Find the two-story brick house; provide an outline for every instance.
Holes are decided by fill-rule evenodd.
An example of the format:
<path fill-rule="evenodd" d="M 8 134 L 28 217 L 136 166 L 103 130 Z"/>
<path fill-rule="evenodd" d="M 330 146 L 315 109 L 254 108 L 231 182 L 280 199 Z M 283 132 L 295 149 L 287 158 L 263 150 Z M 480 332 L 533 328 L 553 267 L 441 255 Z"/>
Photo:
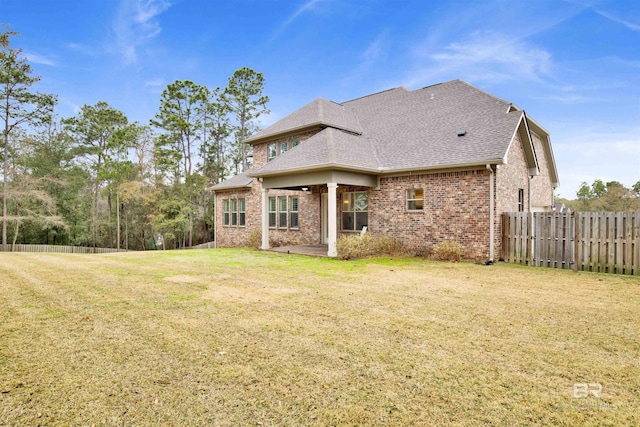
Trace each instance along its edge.
<path fill-rule="evenodd" d="M 442 241 L 453 240 L 463 245 L 469 258 L 493 259 L 500 249 L 500 212 L 552 209 L 554 188 L 559 184 L 548 132 L 517 107 L 458 79 L 412 91 L 401 87 L 341 103 L 317 99 L 247 139 L 253 147 L 254 168 L 215 186 L 216 202 L 216 247 L 245 246 L 250 232 L 262 230 L 262 249 L 268 249 L 270 240 L 286 244 L 328 244 L 328 256 L 336 256 L 336 241 L 339 235 L 360 232 L 364 226 L 370 233 L 386 233 L 399 237 L 410 247 L 426 249 Z"/>

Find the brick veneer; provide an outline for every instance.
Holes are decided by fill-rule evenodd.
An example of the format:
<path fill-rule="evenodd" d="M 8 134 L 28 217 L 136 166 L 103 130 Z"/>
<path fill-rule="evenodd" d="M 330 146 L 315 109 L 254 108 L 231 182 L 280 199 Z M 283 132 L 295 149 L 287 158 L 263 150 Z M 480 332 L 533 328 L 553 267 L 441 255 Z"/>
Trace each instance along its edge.
<path fill-rule="evenodd" d="M 246 246 L 249 235 L 255 230 L 261 230 L 261 196 L 262 184 L 254 178 L 251 188 L 243 189 L 220 190 L 216 192 L 216 231 L 217 247 L 239 247 Z M 281 229 L 271 228 L 269 233 L 271 242 L 276 245 L 320 244 L 320 200 L 319 196 L 299 191 L 269 190 L 269 196 L 284 196 L 295 195 L 299 197 L 299 229 Z M 228 226 L 223 225 L 223 199 L 245 197 L 246 224 L 244 227 Z M 254 168 L 257 169 L 267 163 L 267 146 L 271 143 L 297 139 L 301 144 L 320 130 L 318 129 L 283 138 L 278 137 L 253 146 L 253 156 Z"/>
<path fill-rule="evenodd" d="M 531 190 L 532 208 L 548 207 L 549 209 L 553 204 L 553 189 L 550 177 L 548 162 L 543 146 L 543 143 L 540 136 L 533 132 L 531 132 L 537 157 L 539 169 L 539 175 L 533 177 L 531 184 Z"/>
<path fill-rule="evenodd" d="M 485 260 L 489 258 L 489 199 L 490 173 L 485 167 L 468 170 L 417 174 L 380 178 L 380 189 L 339 185 L 337 192 L 339 211 L 341 193 L 351 191 L 368 191 L 369 199 L 368 228 L 371 233 L 384 233 L 399 237 L 407 246 L 420 250 L 430 250 L 438 243 L 449 240 L 457 241 L 464 247 L 466 259 Z M 232 247 L 245 246 L 250 233 L 261 228 L 260 210 L 261 200 L 261 183 L 254 178 L 251 189 L 238 189 L 216 192 L 216 238 L 218 247 Z M 495 168 L 494 243 L 496 260 L 500 255 L 501 238 L 500 230 L 501 222 L 500 213 L 518 211 L 518 189 L 524 189 L 524 208 L 528 208 L 529 177 L 523 149 L 517 135 L 507 155 L 506 163 Z M 277 245 L 320 243 L 321 194 L 327 191 L 326 186 L 313 186 L 310 192 L 275 190 L 268 191 L 270 196 L 295 195 L 299 197 L 299 230 L 270 229 L 270 240 Z M 540 138 L 534 134 L 534 144 L 541 174 L 531 180 L 532 204 L 548 205 L 553 197 L 546 158 Z M 223 198 L 244 197 L 246 202 L 246 227 L 223 226 Z M 406 211 L 406 191 L 412 188 L 423 188 L 425 197 L 423 211 Z M 286 139 L 277 138 L 254 146 L 254 164 L 257 169 L 267 162 L 267 144 Z M 302 143 L 318 131 L 314 130 L 285 140 L 296 138 Z M 337 219 L 339 234 L 349 234 L 341 231 L 341 216 L 338 210 Z"/>
<path fill-rule="evenodd" d="M 369 222 L 370 230 L 374 233 L 387 233 L 400 238 L 408 246 L 417 249 L 430 249 L 438 243 L 449 240 L 458 241 L 465 249 L 467 258 L 476 259 L 486 259 L 489 251 L 489 182 L 487 170 L 469 170 L 463 171 L 438 173 L 382 178 L 379 190 L 370 191 L 369 196 L 370 207 Z M 424 192 L 424 211 L 407 211 L 406 202 L 406 191 L 412 188 L 422 188 Z"/>

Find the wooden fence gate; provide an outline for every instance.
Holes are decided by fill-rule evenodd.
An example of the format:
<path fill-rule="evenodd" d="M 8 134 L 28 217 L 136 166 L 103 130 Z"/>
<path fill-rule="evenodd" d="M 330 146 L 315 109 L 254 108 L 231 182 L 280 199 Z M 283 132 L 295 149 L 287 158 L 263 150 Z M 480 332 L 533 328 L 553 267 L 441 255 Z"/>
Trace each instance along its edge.
<path fill-rule="evenodd" d="M 502 217 L 502 256 L 505 261 L 536 266 L 630 275 L 640 275 L 640 212 L 573 212 L 569 213 L 547 212 L 520 212 L 516 213 L 504 213 Z"/>

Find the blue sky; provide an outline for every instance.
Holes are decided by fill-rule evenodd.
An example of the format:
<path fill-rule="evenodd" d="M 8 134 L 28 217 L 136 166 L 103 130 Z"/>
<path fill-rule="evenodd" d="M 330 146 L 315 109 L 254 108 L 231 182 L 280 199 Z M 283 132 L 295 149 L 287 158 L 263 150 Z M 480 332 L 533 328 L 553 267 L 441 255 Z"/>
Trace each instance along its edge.
<path fill-rule="evenodd" d="M 581 181 L 616 180 L 630 186 L 640 179 L 640 0 L 548 0 L 429 1 L 339 0 L 245 0 L 223 1 L 185 0 L 0 0 L 0 20 L 22 34 L 12 40 L 15 47 L 20 47 L 42 79 L 37 90 L 58 95 L 60 117 L 72 117 L 82 105 L 104 101 L 126 113 L 130 120 L 147 123 L 157 111 L 161 92 L 172 81 L 188 79 L 211 88 L 226 85 L 229 75 L 245 65 L 264 74 L 271 115 L 262 119 L 263 128 L 318 97 L 340 102 L 401 85 L 414 89 L 459 78 L 519 106 L 550 132 L 560 179 L 559 196 L 573 198 Z"/>

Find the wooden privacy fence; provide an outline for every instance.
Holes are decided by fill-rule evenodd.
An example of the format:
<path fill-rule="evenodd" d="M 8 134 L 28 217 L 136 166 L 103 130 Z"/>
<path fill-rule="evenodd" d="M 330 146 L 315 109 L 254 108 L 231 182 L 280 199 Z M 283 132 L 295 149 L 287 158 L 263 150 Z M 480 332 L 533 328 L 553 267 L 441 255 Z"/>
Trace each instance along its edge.
<path fill-rule="evenodd" d="M 82 254 L 100 254 L 116 252 L 124 252 L 127 250 L 121 249 L 90 247 L 69 246 L 53 245 L 25 244 L 12 245 L 12 252 L 25 252 L 48 253 L 59 253 Z"/>
<path fill-rule="evenodd" d="M 569 213 L 549 212 L 518 212 L 516 213 L 504 213 L 502 217 L 502 256 L 505 261 L 529 265 L 596 272 L 632 275 L 640 275 L 640 212 L 573 212 Z"/>

